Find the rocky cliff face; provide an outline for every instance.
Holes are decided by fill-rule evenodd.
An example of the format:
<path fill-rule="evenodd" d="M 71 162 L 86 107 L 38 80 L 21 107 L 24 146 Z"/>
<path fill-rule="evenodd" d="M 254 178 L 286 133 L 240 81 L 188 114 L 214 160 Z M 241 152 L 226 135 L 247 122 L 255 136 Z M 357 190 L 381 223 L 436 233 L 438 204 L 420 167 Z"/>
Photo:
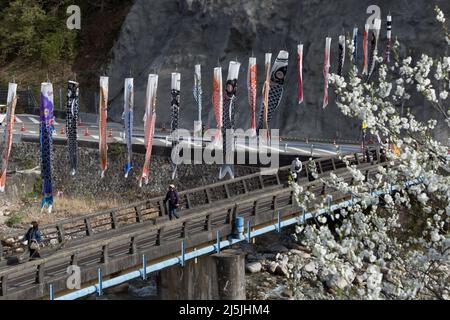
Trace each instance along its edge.
<path fill-rule="evenodd" d="M 159 73 L 158 101 L 157 105 L 158 123 L 169 123 L 170 93 L 170 73 L 177 69 L 181 74 L 181 117 L 180 126 L 191 129 L 197 116 L 197 110 L 192 95 L 194 64 L 202 63 L 204 102 L 203 122 L 215 128 L 214 115 L 211 102 L 211 90 L 213 67 L 222 65 L 226 77 L 229 61 L 236 59 L 242 63 L 238 83 L 238 100 L 237 127 L 248 128 L 250 119 L 247 97 L 246 80 L 248 57 L 253 53 L 257 57 L 258 71 L 258 97 L 257 112 L 259 109 L 264 66 L 264 52 L 273 52 L 273 59 L 281 49 L 287 50 L 290 54 L 285 93 L 279 109 L 272 122 L 272 127 L 281 129 L 284 134 L 330 138 L 337 137 L 354 139 L 360 137 L 355 122 L 350 121 L 340 114 L 333 102 L 323 111 L 322 104 L 323 77 L 322 73 L 325 36 L 332 37 L 332 72 L 336 71 L 336 67 L 339 34 L 349 34 L 355 25 L 359 26 L 361 44 L 364 24 L 369 16 L 366 11 L 369 5 L 376 4 L 381 8 L 381 16 L 383 20 L 380 43 L 381 49 L 385 48 L 385 18 L 389 11 L 393 17 L 393 35 L 404 45 L 401 54 L 417 55 L 422 52 L 433 55 L 444 52 L 445 45 L 438 25 L 435 21 L 433 8 L 437 3 L 448 17 L 450 13 L 450 1 L 438 1 L 418 0 L 413 1 L 399 0 L 381 0 L 377 1 L 363 0 L 330 1 L 326 0 L 263 0 L 245 1 L 223 0 L 136 0 L 124 22 L 119 39 L 112 50 L 112 58 L 106 72 L 110 77 L 111 117 L 119 121 L 123 107 L 123 81 L 131 72 L 136 84 L 136 121 L 142 121 L 148 73 Z M 304 81 L 305 103 L 299 106 L 296 102 L 296 44 L 304 42 Z M 424 120 L 438 116 L 431 107 L 418 100 L 412 110 Z M 441 138 L 448 137 L 448 130 L 440 132 Z M 361 45 L 359 55 L 362 56 Z"/>

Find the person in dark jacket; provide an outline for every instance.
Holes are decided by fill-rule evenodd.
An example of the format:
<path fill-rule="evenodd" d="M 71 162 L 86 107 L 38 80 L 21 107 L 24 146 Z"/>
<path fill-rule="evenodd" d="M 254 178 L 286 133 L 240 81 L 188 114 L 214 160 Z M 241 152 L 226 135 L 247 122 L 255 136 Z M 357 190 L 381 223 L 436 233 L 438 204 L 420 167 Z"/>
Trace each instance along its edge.
<path fill-rule="evenodd" d="M 169 219 L 172 220 L 172 216 L 176 217 L 178 220 L 179 216 L 177 214 L 176 210 L 179 205 L 179 197 L 178 193 L 175 189 L 175 185 L 171 184 L 164 200 L 164 203 L 168 202 L 169 204 Z"/>
<path fill-rule="evenodd" d="M 28 248 L 30 253 L 30 260 L 36 259 L 40 258 L 39 250 L 39 246 L 42 241 L 42 235 L 39 229 L 38 223 L 34 220 L 31 224 L 31 226 L 28 230 L 23 239 L 25 241 L 27 241 Z"/>

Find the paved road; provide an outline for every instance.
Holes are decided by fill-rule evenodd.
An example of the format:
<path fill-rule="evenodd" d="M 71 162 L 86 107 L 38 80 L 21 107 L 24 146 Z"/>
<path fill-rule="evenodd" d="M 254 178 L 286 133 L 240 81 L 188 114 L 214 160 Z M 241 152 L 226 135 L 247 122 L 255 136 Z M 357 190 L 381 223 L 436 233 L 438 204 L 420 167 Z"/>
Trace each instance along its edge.
<path fill-rule="evenodd" d="M 336 146 L 332 143 L 322 143 L 301 141 L 290 139 L 284 139 L 279 142 L 278 147 L 273 144 L 269 147 L 261 147 L 264 149 L 269 149 L 280 152 L 280 154 L 287 154 L 307 156 L 311 155 L 311 151 L 314 157 L 320 157 L 336 155 Z M 16 116 L 16 122 L 14 128 L 14 135 L 35 136 L 39 136 L 39 117 L 35 115 L 20 114 Z M 79 140 L 92 141 L 98 141 L 99 137 L 98 130 L 98 125 L 94 123 L 83 123 L 79 126 L 78 133 Z M 116 142 L 119 143 L 124 143 L 123 134 L 123 126 L 118 123 L 108 123 L 108 136 L 110 132 L 112 128 L 112 137 L 108 137 L 108 143 Z M 156 131 L 154 139 L 154 145 L 167 146 L 171 146 L 170 135 L 166 132 Z M 249 151 L 257 151 L 256 145 L 247 142 L 242 138 L 236 138 L 236 147 L 238 151 L 248 150 Z M 134 127 L 133 144 L 144 144 L 143 131 L 142 127 Z M 60 131 L 65 127 L 65 120 L 61 119 L 55 119 L 55 137 L 65 138 L 65 134 Z M 356 152 L 360 151 L 360 146 L 355 144 L 342 144 L 338 147 L 345 153 Z M 192 138 L 187 141 L 183 141 L 182 143 L 200 146 L 202 142 L 197 138 Z M 3 121 L 4 115 L 0 115 L 0 122 Z M 5 126 L 1 126 L 2 133 Z M 221 145 L 215 148 L 221 149 Z"/>

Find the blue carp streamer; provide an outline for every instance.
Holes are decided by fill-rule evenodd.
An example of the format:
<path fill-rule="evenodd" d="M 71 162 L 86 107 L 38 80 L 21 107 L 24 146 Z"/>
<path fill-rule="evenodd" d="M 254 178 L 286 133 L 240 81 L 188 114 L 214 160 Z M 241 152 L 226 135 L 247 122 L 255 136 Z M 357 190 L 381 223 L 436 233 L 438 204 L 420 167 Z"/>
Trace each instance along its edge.
<path fill-rule="evenodd" d="M 40 126 L 40 145 L 41 167 L 42 189 L 42 193 L 43 197 L 41 207 L 43 209 L 47 206 L 50 213 L 53 206 L 53 192 L 52 169 L 52 164 L 53 158 L 52 154 L 53 144 L 54 119 L 53 112 L 54 108 L 53 99 L 53 87 L 51 83 L 42 83 L 41 88 Z"/>

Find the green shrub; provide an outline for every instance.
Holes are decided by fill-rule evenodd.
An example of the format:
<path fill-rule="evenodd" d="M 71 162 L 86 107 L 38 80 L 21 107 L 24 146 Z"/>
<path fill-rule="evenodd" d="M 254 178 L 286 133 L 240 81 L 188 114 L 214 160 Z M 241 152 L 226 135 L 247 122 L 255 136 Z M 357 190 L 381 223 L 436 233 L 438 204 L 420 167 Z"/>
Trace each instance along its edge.
<path fill-rule="evenodd" d="M 23 215 L 19 214 L 13 214 L 6 220 L 5 224 L 9 227 L 14 227 L 22 223 L 23 219 Z"/>

